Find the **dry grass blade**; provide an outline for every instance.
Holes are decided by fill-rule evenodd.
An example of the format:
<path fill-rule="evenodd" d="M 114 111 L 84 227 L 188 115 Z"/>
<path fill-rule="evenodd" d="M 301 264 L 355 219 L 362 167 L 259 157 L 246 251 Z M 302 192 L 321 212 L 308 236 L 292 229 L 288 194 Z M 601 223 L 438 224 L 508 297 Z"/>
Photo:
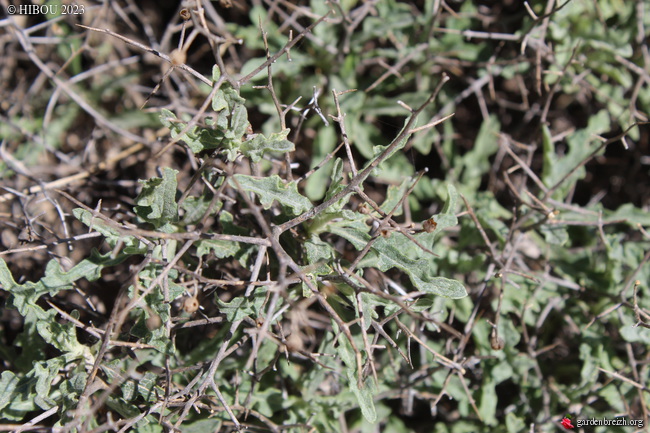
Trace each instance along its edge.
<path fill-rule="evenodd" d="M 648 135 L 649 65 L 647 12 L 642 2 L 618 2 L 616 12 L 604 2 L 463 2 L 462 7 L 447 0 L 384 2 L 199 1 L 189 0 L 170 9 L 133 1 L 74 4 L 14 5 L 1 0 L 7 14 L 0 37 L 0 275 L 0 357 L 5 398 L 0 400 L 0 431 L 254 431 L 355 432 L 366 428 L 423 431 L 444 424 L 449 433 L 489 433 L 502 424 L 514 431 L 541 431 L 559 421 L 560 413 L 580 417 L 624 417 L 650 423 L 646 401 L 650 366 L 645 339 L 650 323 L 647 294 L 650 187 Z M 167 101 L 161 113 L 142 108 L 163 88 Z"/>

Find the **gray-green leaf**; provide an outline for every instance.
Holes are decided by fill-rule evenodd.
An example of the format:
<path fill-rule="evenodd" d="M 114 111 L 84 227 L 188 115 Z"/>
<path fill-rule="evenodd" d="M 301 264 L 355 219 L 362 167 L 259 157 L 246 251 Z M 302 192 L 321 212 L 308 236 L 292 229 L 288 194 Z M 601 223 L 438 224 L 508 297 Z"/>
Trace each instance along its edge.
<path fill-rule="evenodd" d="M 243 142 L 240 147 L 240 150 L 243 155 L 250 158 L 254 162 L 259 162 L 266 151 L 267 152 L 274 152 L 283 153 L 290 152 L 295 150 L 295 145 L 290 141 L 286 139 L 290 131 L 288 128 L 279 133 L 273 133 L 266 137 L 262 134 L 257 135 L 251 139 Z"/>
<path fill-rule="evenodd" d="M 144 185 L 142 190 L 136 200 L 135 213 L 142 219 L 158 228 L 176 220 L 178 216 L 178 207 L 176 201 L 177 182 L 176 177 L 178 171 L 166 167 L 163 170 L 163 178 L 153 178 L 145 181 L 141 181 Z"/>
<path fill-rule="evenodd" d="M 299 214 L 308 210 L 312 207 L 312 203 L 298 192 L 296 182 L 291 182 L 285 183 L 278 175 L 262 178 L 258 178 L 246 175 L 236 174 L 230 182 L 233 187 L 237 188 L 237 184 L 244 191 L 253 192 L 258 196 L 264 209 L 269 209 L 274 201 L 277 201 L 284 206 L 291 209 L 294 214 Z"/>

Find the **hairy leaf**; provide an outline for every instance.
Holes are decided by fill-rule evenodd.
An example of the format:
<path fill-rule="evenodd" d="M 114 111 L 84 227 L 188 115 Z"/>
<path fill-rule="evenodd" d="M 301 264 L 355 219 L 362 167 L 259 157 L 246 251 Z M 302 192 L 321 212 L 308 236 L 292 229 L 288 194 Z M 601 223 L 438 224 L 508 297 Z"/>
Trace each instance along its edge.
<path fill-rule="evenodd" d="M 144 185 L 142 190 L 136 199 L 135 213 L 146 222 L 151 223 L 154 227 L 159 228 L 166 224 L 177 220 L 178 216 L 178 207 L 176 201 L 177 183 L 176 176 L 179 171 L 165 167 L 162 178 L 154 178 L 144 181 L 139 181 Z"/>
<path fill-rule="evenodd" d="M 252 139 L 244 141 L 240 146 L 240 150 L 243 155 L 250 158 L 254 162 L 259 162 L 262 158 L 265 152 L 270 152 L 283 153 L 295 151 L 295 145 L 287 139 L 290 130 L 286 129 L 279 133 L 273 133 L 266 137 L 262 134 L 255 135 Z"/>
<path fill-rule="evenodd" d="M 293 214 L 299 214 L 309 210 L 312 206 L 311 202 L 305 197 L 298 192 L 296 182 L 291 182 L 285 183 L 279 176 L 275 175 L 263 178 L 257 178 L 252 176 L 236 174 L 230 182 L 235 187 L 239 186 L 244 191 L 254 192 L 259 198 L 262 205 L 265 209 L 269 209 L 272 205 L 273 201 L 277 201 L 285 207 L 291 209 Z"/>
<path fill-rule="evenodd" d="M 95 217 L 91 211 L 79 208 L 75 208 L 72 212 L 77 219 L 90 228 L 100 233 L 105 237 L 108 244 L 114 248 L 118 241 L 124 242 L 126 248 L 127 247 L 137 250 L 146 251 L 146 246 L 140 243 L 137 239 L 132 236 L 123 236 L 117 228 L 112 227 L 100 219 Z"/>

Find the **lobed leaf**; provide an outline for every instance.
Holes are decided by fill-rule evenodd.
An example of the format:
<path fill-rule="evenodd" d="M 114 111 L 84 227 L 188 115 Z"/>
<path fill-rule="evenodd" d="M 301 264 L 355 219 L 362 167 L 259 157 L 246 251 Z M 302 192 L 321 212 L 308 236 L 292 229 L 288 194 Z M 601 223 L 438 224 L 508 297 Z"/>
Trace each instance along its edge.
<path fill-rule="evenodd" d="M 135 213 L 145 221 L 151 224 L 156 228 L 159 228 L 178 219 L 178 206 L 176 202 L 177 182 L 176 177 L 178 171 L 170 168 L 164 167 L 162 178 L 154 178 L 144 181 L 139 181 L 144 185 L 142 190 L 136 199 L 137 204 L 134 209 Z"/>
<path fill-rule="evenodd" d="M 96 218 L 93 213 L 85 209 L 77 208 L 72 211 L 74 216 L 85 225 L 101 234 L 105 237 L 107 242 L 111 247 L 115 247 L 119 241 L 123 242 L 125 246 L 146 251 L 146 247 L 138 241 L 135 237 L 122 235 L 119 230 L 108 225 L 99 218 Z"/>
<path fill-rule="evenodd" d="M 254 162 L 259 162 L 262 158 L 265 152 L 270 152 L 285 153 L 295 151 L 295 145 L 290 141 L 286 139 L 290 131 L 288 128 L 279 133 L 273 133 L 266 137 L 262 134 L 255 135 L 252 139 L 244 141 L 240 146 L 240 150 L 243 155 L 249 158 Z"/>
<path fill-rule="evenodd" d="M 224 313 L 228 322 L 233 323 L 240 321 L 247 317 L 257 317 L 260 313 L 265 300 L 267 288 L 263 287 L 257 287 L 252 300 L 242 296 L 234 298 L 229 302 L 222 301 L 218 298 L 216 298 L 216 302 L 222 313 Z"/>
<path fill-rule="evenodd" d="M 361 262 L 359 266 L 374 266 L 382 271 L 386 271 L 392 268 L 398 268 L 407 274 L 413 284 L 418 290 L 428 293 L 455 299 L 465 297 L 467 293 L 465 287 L 458 281 L 432 275 L 431 270 L 432 264 L 430 259 L 414 259 L 407 256 L 406 251 L 419 248 L 409 239 L 401 233 L 393 233 L 388 238 L 380 237 L 375 240 L 367 257 Z M 458 194 L 452 185 L 448 185 L 448 198 L 441 214 L 434 216 L 437 223 L 436 229 L 430 233 L 422 233 L 415 236 L 418 241 L 428 247 L 432 245 L 436 235 L 445 228 L 455 225 L 457 221 L 455 210 L 458 198 Z M 362 250 L 372 239 L 364 222 L 358 219 L 354 221 L 345 221 L 333 223 L 328 226 L 329 231 L 346 239 L 358 250 Z"/>
<path fill-rule="evenodd" d="M 290 208 L 295 216 L 312 208 L 312 203 L 298 192 L 296 182 L 290 182 L 286 183 L 277 175 L 261 178 L 240 174 L 235 174 L 230 182 L 233 187 L 237 188 L 237 184 L 244 191 L 252 192 L 257 195 L 264 209 L 269 209 L 275 200 L 286 208 Z"/>

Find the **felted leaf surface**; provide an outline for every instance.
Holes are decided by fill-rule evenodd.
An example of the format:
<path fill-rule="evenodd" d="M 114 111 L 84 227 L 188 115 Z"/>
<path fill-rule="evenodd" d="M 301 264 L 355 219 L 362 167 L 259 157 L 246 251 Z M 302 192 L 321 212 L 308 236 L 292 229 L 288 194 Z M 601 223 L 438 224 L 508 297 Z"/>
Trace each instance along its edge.
<path fill-rule="evenodd" d="M 492 115 L 484 120 L 477 136 L 472 150 L 463 156 L 463 171 L 461 179 L 462 185 L 467 186 L 471 186 L 472 191 L 477 189 L 481 181 L 481 176 L 489 171 L 491 164 L 489 158 L 497 151 L 499 147 L 497 139 L 500 128 L 500 123 L 495 115 Z"/>
<path fill-rule="evenodd" d="M 181 138 L 190 148 L 196 154 L 208 146 L 203 143 L 214 141 L 212 140 L 205 140 L 210 137 L 204 136 L 202 137 L 203 128 L 192 127 L 186 133 L 181 136 Z M 185 122 L 179 121 L 174 113 L 166 109 L 161 110 L 160 120 L 163 125 L 170 129 L 170 131 L 172 138 L 176 138 L 187 125 Z"/>
<path fill-rule="evenodd" d="M 177 182 L 176 177 L 179 171 L 165 167 L 162 178 L 154 178 L 140 182 L 144 184 L 143 188 L 136 200 L 135 213 L 142 219 L 158 228 L 176 220 L 178 216 L 178 207 L 176 201 Z"/>
<path fill-rule="evenodd" d="M 0 377 L 0 411 L 5 407 L 11 402 L 12 398 L 11 398 L 16 389 L 19 384 L 20 380 L 12 371 L 7 370 L 3 371 Z"/>
<path fill-rule="evenodd" d="M 387 238 L 379 238 L 373 245 L 371 251 L 376 257 L 375 266 L 383 272 L 395 267 L 406 273 L 415 287 L 419 290 L 428 293 L 455 299 L 465 297 L 467 293 L 463 285 L 458 281 L 440 277 L 433 277 L 429 271 L 429 262 L 424 259 L 415 260 L 405 256 L 396 244 L 395 239 L 403 235 L 396 233 Z M 331 231 L 352 243 L 360 251 L 371 239 L 369 234 L 353 227 L 331 227 Z M 411 248 L 417 248 L 413 243 Z"/>
<path fill-rule="evenodd" d="M 219 90 L 215 95 L 212 102 L 212 107 L 214 111 L 218 112 L 226 108 L 231 110 L 237 105 L 242 105 L 245 103 L 245 99 L 241 97 L 237 91 L 228 84 L 224 83 Z"/>
<path fill-rule="evenodd" d="M 377 414 L 374 403 L 374 396 L 377 390 L 371 377 L 368 378 L 360 389 L 356 372 L 356 360 L 354 352 L 349 340 L 342 335 L 339 339 L 339 345 L 337 351 L 340 357 L 344 362 L 349 385 L 350 389 L 354 394 L 359 404 L 363 416 L 368 422 L 373 423 L 377 420 Z"/>
<path fill-rule="evenodd" d="M 343 173 L 343 161 L 341 158 L 337 158 L 334 163 L 331 175 L 331 182 L 326 192 L 325 197 L 326 201 L 337 194 L 346 187 L 343 182 L 344 178 Z M 327 212 L 340 212 L 351 197 L 350 195 L 346 195 L 333 204 L 328 208 Z"/>
<path fill-rule="evenodd" d="M 49 310 L 45 312 L 49 317 L 45 320 L 39 320 L 36 324 L 37 329 L 39 334 L 43 337 L 45 341 L 51 344 L 62 352 L 66 354 L 65 356 L 71 358 L 75 358 L 83 356 L 88 351 L 87 347 L 78 342 L 75 325 L 71 323 L 58 323 L 54 317 L 57 314 L 55 310 Z"/>
<path fill-rule="evenodd" d="M 240 140 L 245 134 L 249 126 L 246 107 L 242 105 L 237 105 L 232 109 L 232 114 L 230 120 L 230 127 L 223 133 L 227 138 L 235 140 Z"/>
<path fill-rule="evenodd" d="M 0 258 L 0 288 L 12 294 L 11 304 L 17 308 L 21 315 L 26 316 L 32 308 L 39 312 L 44 312 L 35 302 L 41 296 L 47 294 L 54 296 L 61 290 L 73 289 L 72 283 L 82 278 L 92 281 L 99 278 L 103 267 L 117 264 L 124 260 L 126 256 L 119 256 L 111 260 L 109 253 L 103 256 L 94 249 L 90 257 L 82 261 L 67 272 L 63 271 L 60 266 L 55 260 L 51 260 L 46 267 L 45 276 L 38 282 L 27 282 L 21 285 L 15 282 L 4 260 Z"/>
<path fill-rule="evenodd" d="M 8 371 L 3 372 L 0 381 L 0 407 L 3 419 L 17 421 L 21 420 L 26 414 L 39 408 L 44 410 L 48 410 L 56 405 L 56 401 L 50 396 L 52 385 L 59 374 L 59 370 L 66 364 L 64 357 L 57 357 L 46 361 L 36 362 L 31 370 L 26 375 L 19 377 Z"/>
<path fill-rule="evenodd" d="M 567 138 L 568 151 L 563 156 L 559 156 L 554 144 L 550 138 L 550 130 L 543 130 L 544 167 L 542 174 L 542 180 L 546 186 L 552 187 L 576 167 L 596 149 L 597 145 L 592 144 L 595 136 L 608 130 L 610 126 L 610 116 L 607 110 L 601 110 L 595 115 L 591 117 L 586 128 L 578 130 Z M 573 172 L 557 189 L 552 197 L 564 197 L 566 193 L 576 182 L 585 177 L 586 169 L 582 166 Z"/>
<path fill-rule="evenodd" d="M 238 253 L 241 248 L 238 243 L 215 239 L 204 239 L 197 242 L 197 256 L 203 256 L 212 251 L 216 257 L 220 259 L 232 256 Z"/>
<path fill-rule="evenodd" d="M 146 247 L 140 243 L 137 239 L 131 236 L 122 236 L 119 231 L 111 227 L 98 218 L 94 217 L 90 211 L 81 208 L 77 208 L 73 210 L 73 214 L 77 219 L 90 228 L 102 234 L 106 238 L 106 242 L 112 247 L 114 247 L 120 239 L 124 243 L 126 247 L 139 248 L 146 249 Z"/>
<path fill-rule="evenodd" d="M 305 186 L 305 194 L 312 200 L 319 200 L 323 198 L 328 184 L 333 177 L 331 175 L 333 163 L 334 162 L 330 161 L 308 177 Z M 336 134 L 334 128 L 323 128 L 315 138 L 312 150 L 312 160 L 310 165 L 310 169 L 322 162 L 326 155 L 330 153 L 336 145 Z"/>
<path fill-rule="evenodd" d="M 216 302 L 221 312 L 225 314 L 228 322 L 233 323 L 240 321 L 249 316 L 257 317 L 265 300 L 266 293 L 267 291 L 265 287 L 258 287 L 255 292 L 254 296 L 252 300 L 244 297 L 237 297 L 226 303 L 217 298 Z"/>
<path fill-rule="evenodd" d="M 193 225 L 199 223 L 209 209 L 210 211 L 210 215 L 212 215 L 220 210 L 223 204 L 222 202 L 217 202 L 210 210 L 210 206 L 212 202 L 212 195 L 205 194 L 207 195 L 197 197 L 189 196 L 182 202 L 181 207 L 185 212 L 182 219 L 181 224 L 186 225 Z"/>
<path fill-rule="evenodd" d="M 259 198 L 260 202 L 265 209 L 269 209 L 274 201 L 277 201 L 285 207 L 291 209 L 295 215 L 302 213 L 308 210 L 312 207 L 312 203 L 298 192 L 296 182 L 292 182 L 286 183 L 277 175 L 261 178 L 240 174 L 236 174 L 230 182 L 233 187 L 237 188 L 237 183 L 245 191 L 254 192 Z"/>
<path fill-rule="evenodd" d="M 290 141 L 286 139 L 290 131 L 288 128 L 279 133 L 273 133 L 266 137 L 262 134 L 258 134 L 251 139 L 243 142 L 240 147 L 240 150 L 243 155 L 250 158 L 254 162 L 259 162 L 262 158 L 265 152 L 274 152 L 283 153 L 290 152 L 295 150 L 295 145 Z"/>
<path fill-rule="evenodd" d="M 541 234 L 542 232 L 545 238 L 545 239 L 549 244 L 556 245 L 563 245 L 567 243 L 569 239 L 568 233 L 566 227 L 561 225 L 553 224 L 545 224 L 540 227 Z"/>
<path fill-rule="evenodd" d="M 383 272 L 395 267 L 406 273 L 415 287 L 420 291 L 450 298 L 461 298 L 467 295 L 466 289 L 460 282 L 442 277 L 434 277 L 430 271 L 431 264 L 430 259 L 413 259 L 403 253 L 408 250 L 419 249 L 410 239 L 400 233 L 393 233 L 388 238 L 380 237 L 374 243 L 368 256 L 361 262 L 360 266 L 375 266 Z M 448 185 L 448 198 L 441 213 L 433 217 L 437 223 L 436 229 L 430 233 L 422 233 L 415 236 L 420 243 L 428 247 L 433 244 L 435 236 L 443 229 L 457 224 L 455 213 L 458 195 L 453 185 Z M 358 250 L 362 250 L 371 239 L 367 226 L 361 221 L 343 221 L 329 225 L 329 231 L 348 240 Z"/>
<path fill-rule="evenodd" d="M 412 134 L 406 134 L 395 148 L 391 150 L 391 151 L 384 161 L 373 171 L 373 175 L 379 175 L 379 170 L 385 167 L 385 161 L 389 159 L 405 146 L 409 139 Z M 373 159 L 379 157 L 391 144 L 383 146 L 379 145 L 373 146 Z M 398 135 L 403 133 L 407 125 L 411 118 L 404 119 L 404 126 L 400 131 Z"/>

